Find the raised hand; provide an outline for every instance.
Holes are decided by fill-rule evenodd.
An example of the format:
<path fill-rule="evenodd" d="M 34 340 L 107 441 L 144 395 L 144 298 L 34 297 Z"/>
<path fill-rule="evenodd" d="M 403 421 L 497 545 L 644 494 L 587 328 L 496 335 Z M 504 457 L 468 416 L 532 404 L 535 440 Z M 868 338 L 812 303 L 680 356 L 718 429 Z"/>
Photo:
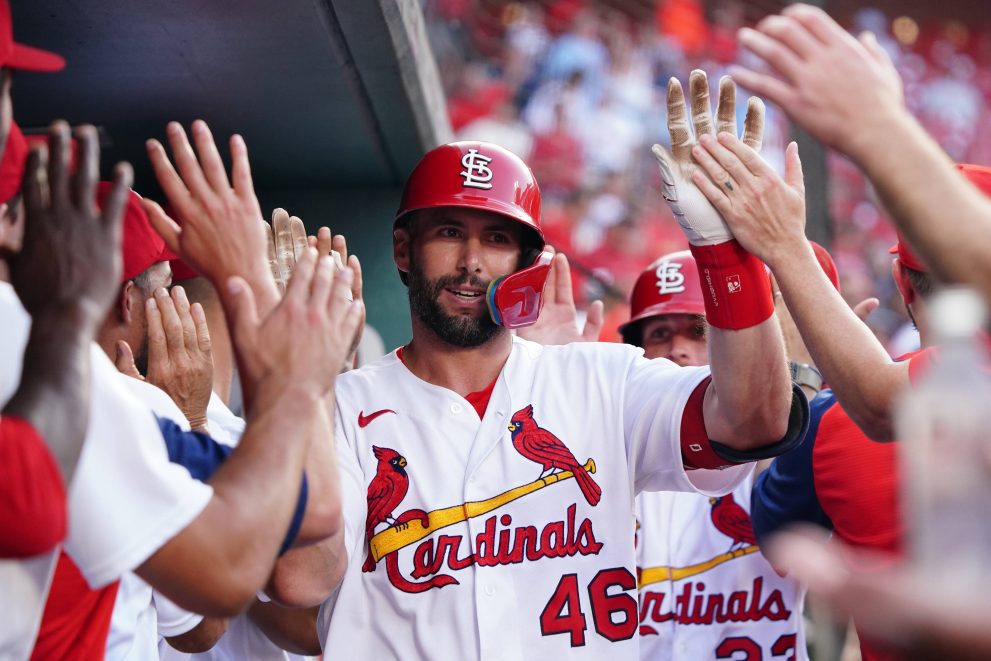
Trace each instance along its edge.
<path fill-rule="evenodd" d="M 694 148 L 693 153 L 702 170 L 693 174 L 692 180 L 711 205 L 715 208 L 730 227 L 735 238 L 750 252 L 767 263 L 773 269 L 778 258 L 794 251 L 799 244 L 805 243 L 805 194 L 802 168 L 796 143 L 789 143 L 785 155 L 785 179 L 781 178 L 760 156 L 754 149 L 730 133 L 720 132 L 717 140 L 706 140 L 703 146 Z M 729 187 L 712 182 L 732 182 Z"/>
<path fill-rule="evenodd" d="M 849 34 L 821 9 L 807 5 L 795 4 L 761 21 L 754 29 L 744 28 L 739 31 L 740 44 L 762 58 L 771 66 L 773 72 L 761 72 L 741 67 L 732 67 L 734 80 L 779 106 L 796 122 L 822 142 L 848 153 L 855 150 L 854 140 L 873 126 L 892 121 L 893 113 L 905 113 L 901 80 L 889 57 L 871 33 L 865 33 L 858 39 Z"/>
<path fill-rule="evenodd" d="M 183 413 L 194 430 L 206 429 L 207 423 L 207 410 L 213 386 L 213 367 L 210 338 L 205 315 L 199 303 L 190 304 L 182 286 L 175 286 L 170 292 L 161 288 L 146 302 L 146 315 L 148 322 L 148 366 L 147 381 L 168 393 Z"/>
<path fill-rule="evenodd" d="M 518 329 L 516 334 L 525 339 L 547 345 L 561 345 L 576 342 L 591 342 L 598 341 L 603 326 L 604 316 L 602 301 L 594 301 L 589 308 L 583 329 L 579 331 L 576 307 L 574 301 L 570 268 L 567 258 L 563 253 L 557 253 L 554 257 L 548 277 L 544 287 L 544 302 L 536 324 Z"/>
<path fill-rule="evenodd" d="M 262 215 L 253 187 L 246 145 L 239 134 L 230 138 L 232 167 L 229 179 L 210 130 L 203 120 L 196 120 L 192 125 L 195 153 L 181 125 L 176 122 L 168 123 L 167 134 L 175 164 L 170 161 L 163 146 L 156 140 L 147 141 L 146 146 L 156 176 L 177 217 L 178 223 L 167 215 L 159 205 L 147 199 L 144 203 L 152 223 L 173 251 L 210 280 L 220 292 L 226 291 L 227 279 L 238 275 L 250 283 L 265 311 L 274 305 L 278 293 L 268 267 L 265 231 L 260 222 Z"/>
<path fill-rule="evenodd" d="M 698 164 L 692 158 L 695 145 L 714 140 L 715 136 L 707 77 L 702 70 L 693 70 L 689 79 L 692 111 L 690 117 L 694 133 L 689 127 L 689 114 L 681 85 L 675 77 L 669 81 L 667 99 L 671 154 L 658 144 L 651 149 L 658 161 L 662 180 L 662 194 L 692 245 L 711 245 L 725 242 L 733 238 L 732 233 L 709 202 L 693 183 Z M 720 81 L 720 95 L 717 113 L 717 129 L 736 135 L 736 87 L 732 80 L 724 76 Z M 764 105 L 759 99 L 753 97 L 749 100 L 743 139 L 754 149 L 759 151 L 763 135 Z M 731 181 L 719 181 L 720 185 L 733 186 Z"/>
<path fill-rule="evenodd" d="M 349 267 L 338 273 L 331 256 L 318 257 L 315 249 L 307 248 L 299 258 L 282 300 L 266 315 L 260 316 L 256 306 L 254 293 L 243 278 L 234 277 L 227 283 L 228 297 L 224 302 L 232 323 L 232 335 L 240 370 L 245 373 L 251 383 L 258 384 L 273 379 L 287 387 L 320 397 L 327 395 L 335 382 L 337 370 L 327 369 L 327 365 L 342 365 L 349 351 L 363 313 L 363 302 L 349 300 L 353 275 Z"/>
<path fill-rule="evenodd" d="M 115 167 L 112 187 L 101 211 L 97 208 L 95 195 L 99 174 L 99 150 L 96 130 L 90 125 L 76 130 L 79 166 L 75 175 L 70 175 L 69 125 L 59 120 L 49 130 L 50 155 L 44 148 L 29 153 L 22 184 L 26 216 L 23 241 L 18 254 L 3 254 L 9 264 L 12 283 L 21 301 L 32 318 L 32 326 L 23 355 L 24 368 L 18 389 L 4 407 L 3 414 L 26 419 L 45 441 L 58 462 L 64 482 L 68 485 L 77 465 L 88 424 L 91 344 L 118 291 L 122 268 L 121 248 L 122 218 L 132 176 L 130 165 L 122 163 Z"/>
<path fill-rule="evenodd" d="M 306 248 L 308 243 L 305 227 L 301 219 L 295 216 L 290 216 L 287 211 L 281 208 L 276 208 L 273 212 L 271 225 L 263 223 L 266 234 L 268 250 L 268 260 L 272 273 L 280 292 L 284 292 L 296 262 Z"/>
<path fill-rule="evenodd" d="M 61 315 L 74 310 L 83 313 L 73 321 L 84 321 L 91 332 L 103 321 L 118 289 L 122 265 L 120 245 L 123 212 L 132 178 L 131 166 L 121 162 L 114 169 L 113 186 L 101 213 L 96 204 L 96 185 L 99 179 L 99 150 L 96 130 L 91 126 L 80 126 L 75 133 L 78 143 L 78 171 L 72 176 L 69 164 L 70 131 L 67 122 L 57 120 L 49 129 L 50 153 L 33 149 L 28 158 L 22 186 L 26 215 L 23 244 L 19 253 L 6 256 L 10 264 L 11 281 L 23 305 L 36 321 L 50 313 Z"/>

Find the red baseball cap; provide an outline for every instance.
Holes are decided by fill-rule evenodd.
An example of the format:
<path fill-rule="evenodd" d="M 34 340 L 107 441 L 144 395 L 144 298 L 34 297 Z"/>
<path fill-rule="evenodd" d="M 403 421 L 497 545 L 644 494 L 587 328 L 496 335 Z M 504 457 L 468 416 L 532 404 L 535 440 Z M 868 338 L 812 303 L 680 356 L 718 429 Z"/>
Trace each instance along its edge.
<path fill-rule="evenodd" d="M 124 214 L 122 247 L 123 263 L 122 283 L 134 278 L 158 262 L 170 260 L 176 256 L 167 248 L 165 242 L 152 226 L 148 216 L 141 203 L 141 198 L 132 188 L 128 193 Z M 102 207 L 113 186 L 112 182 L 98 182 L 97 187 L 97 205 Z"/>
<path fill-rule="evenodd" d="M 201 274 L 190 266 L 179 257 L 176 257 L 170 260 L 170 266 L 172 271 L 173 283 L 179 282 L 199 277 L 201 277 Z"/>
<path fill-rule="evenodd" d="M 965 177 L 987 196 L 991 197 L 991 167 L 969 164 L 956 164 L 956 168 L 963 173 Z M 928 273 L 928 269 L 913 251 L 902 234 L 898 232 L 898 242 L 889 249 L 889 253 L 897 255 L 902 264 L 911 269 Z"/>
<path fill-rule="evenodd" d="M 0 163 L 0 203 L 7 203 L 16 195 L 20 188 L 24 173 L 29 148 L 27 142 L 18 125 L 12 121 L 6 145 Z"/>
<path fill-rule="evenodd" d="M 11 14 L 8 0 L 0 0 L 0 66 L 20 70 L 43 72 L 54 72 L 62 70 L 65 66 L 65 59 L 54 53 L 16 43 L 13 38 L 13 31 Z"/>
<path fill-rule="evenodd" d="M 822 269 L 837 291 L 841 291 L 840 281 L 837 267 L 829 252 L 821 245 L 814 241 L 809 242 Z"/>

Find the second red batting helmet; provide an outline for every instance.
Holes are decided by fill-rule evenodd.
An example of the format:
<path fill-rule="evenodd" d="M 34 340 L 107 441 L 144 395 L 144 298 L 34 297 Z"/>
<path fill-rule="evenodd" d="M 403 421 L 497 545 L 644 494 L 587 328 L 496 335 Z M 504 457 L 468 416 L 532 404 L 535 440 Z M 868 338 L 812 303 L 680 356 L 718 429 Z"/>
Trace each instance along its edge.
<path fill-rule="evenodd" d="M 696 263 L 690 251 L 686 250 L 669 254 L 660 258 L 643 271 L 635 284 L 631 298 L 631 309 L 630 320 L 618 328 L 627 343 L 640 345 L 640 338 L 634 336 L 639 321 L 652 317 L 669 314 L 682 314 L 705 315 L 704 302 Z"/>

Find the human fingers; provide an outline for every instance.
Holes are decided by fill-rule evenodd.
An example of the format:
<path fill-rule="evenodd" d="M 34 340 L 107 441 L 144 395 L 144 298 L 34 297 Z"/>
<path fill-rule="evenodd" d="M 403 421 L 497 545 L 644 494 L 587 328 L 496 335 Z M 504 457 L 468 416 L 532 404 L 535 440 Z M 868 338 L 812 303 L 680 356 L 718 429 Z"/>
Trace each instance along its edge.
<path fill-rule="evenodd" d="M 145 380 L 138 370 L 135 363 L 132 350 L 127 342 L 119 339 L 115 344 L 115 358 L 114 363 L 119 372 L 128 376 L 142 380 Z"/>
<path fill-rule="evenodd" d="M 879 299 L 870 296 L 869 298 L 862 300 L 853 307 L 853 311 L 855 314 L 861 321 L 866 323 L 867 317 L 869 317 L 871 313 L 879 307 L 880 303 Z"/>
<path fill-rule="evenodd" d="M 670 137 L 672 157 L 676 163 L 687 163 L 690 158 L 690 152 L 693 141 L 691 132 L 688 123 L 688 113 L 683 90 L 681 85 L 677 78 L 672 77 L 669 81 L 667 91 L 667 125 Z"/>
<path fill-rule="evenodd" d="M 308 248 L 306 230 L 303 222 L 298 216 L 290 216 L 289 221 L 290 236 L 291 236 L 294 259 L 298 259 L 304 251 Z"/>
<path fill-rule="evenodd" d="M 167 126 L 167 136 L 178 173 L 192 197 L 205 205 L 211 205 L 216 196 L 205 176 L 202 168 L 183 128 L 178 122 L 170 122 Z"/>
<path fill-rule="evenodd" d="M 300 303 L 304 303 L 309 297 L 311 287 L 317 259 L 316 251 L 308 247 L 304 252 L 300 259 L 296 264 L 288 281 L 285 296 L 286 299 L 294 299 Z"/>
<path fill-rule="evenodd" d="M 285 285 L 279 265 L 277 250 L 274 233 L 271 225 L 263 220 L 264 229 L 266 237 L 267 255 L 267 259 L 273 278 L 277 285 L 281 293 L 285 290 Z"/>
<path fill-rule="evenodd" d="M 197 328 L 192 316 L 190 303 L 183 287 L 179 285 L 175 285 L 170 292 L 171 296 L 182 330 L 182 337 L 185 349 L 191 351 L 198 349 Z"/>
<path fill-rule="evenodd" d="M 333 258 L 329 255 L 322 255 L 317 257 L 317 262 L 311 288 L 310 299 L 312 305 L 320 309 L 326 307 L 328 302 L 333 282 L 336 269 Z"/>
<path fill-rule="evenodd" d="M 230 138 L 230 149 L 232 162 L 231 179 L 234 189 L 239 197 L 254 196 L 254 192 L 250 164 L 246 144 L 242 136 L 235 134 Z"/>
<path fill-rule="evenodd" d="M 189 217 L 196 213 L 196 204 L 189 190 L 176 170 L 159 140 L 150 139 L 146 141 L 146 150 L 157 180 L 168 200 L 180 217 Z"/>
<path fill-rule="evenodd" d="M 21 188 L 24 192 L 25 208 L 26 216 L 35 217 L 47 208 L 49 196 L 48 191 L 47 164 L 47 148 L 43 145 L 30 148 L 22 180 Z M 31 231 L 30 222 L 26 226 L 26 231 Z"/>
<path fill-rule="evenodd" d="M 71 207 L 69 179 L 70 151 L 70 132 L 69 125 L 63 120 L 57 120 L 50 125 L 48 132 L 49 154 L 48 170 L 49 186 L 52 206 L 57 209 L 66 209 Z"/>
<path fill-rule="evenodd" d="M 759 22 L 756 27 L 758 31 L 772 38 L 792 51 L 799 60 L 804 60 L 814 56 L 823 44 L 794 19 L 788 16 L 776 15 L 770 15 Z"/>
<path fill-rule="evenodd" d="M 689 82 L 692 122 L 695 133 L 696 141 L 703 135 L 714 134 L 710 94 L 707 76 L 704 71 L 697 69 L 690 73 Z"/>
<path fill-rule="evenodd" d="M 284 282 L 288 282 L 297 260 L 293 245 L 290 217 L 287 211 L 281 208 L 277 208 L 273 210 L 272 223 L 272 230 L 274 237 L 277 264 L 279 269 L 280 277 Z"/>
<path fill-rule="evenodd" d="M 333 235 L 330 248 L 337 252 L 342 263 L 346 264 L 349 260 L 349 256 L 346 238 L 343 234 Z"/>
<path fill-rule="evenodd" d="M 349 313 L 349 309 L 361 302 L 353 299 L 351 288 L 354 278 L 354 273 L 347 267 L 338 272 L 333 281 L 329 301 L 328 313 L 331 319 L 342 319 Z"/>
<path fill-rule="evenodd" d="M 720 133 L 715 142 L 721 149 L 714 152 L 715 156 L 732 175 L 740 180 L 745 178 L 744 174 L 773 178 L 777 176 L 773 169 L 755 150 L 740 140 L 737 136 L 726 133 Z M 710 148 L 711 153 L 714 148 Z"/>
<path fill-rule="evenodd" d="M 574 302 L 570 266 L 567 258 L 564 253 L 556 253 L 553 259 L 551 271 L 557 271 L 557 276 L 554 284 L 555 292 L 555 299 L 558 304 L 566 304 L 574 306 Z"/>
<path fill-rule="evenodd" d="M 232 339 L 240 350 L 254 350 L 256 331 L 259 322 L 257 309 L 254 294 L 246 280 L 238 276 L 231 276 L 226 283 L 227 297 L 221 298 L 231 320 Z"/>
<path fill-rule="evenodd" d="M 161 320 L 161 324 L 164 331 L 166 346 L 170 355 L 175 356 L 181 355 L 185 349 L 184 329 L 174 302 L 166 289 L 160 288 L 154 292 L 154 297 Z"/>
<path fill-rule="evenodd" d="M 97 182 L 99 178 L 99 146 L 97 133 L 94 127 L 90 125 L 83 125 L 75 128 L 73 132 L 77 143 L 77 161 L 78 165 L 75 176 L 72 177 L 72 192 L 73 202 L 75 206 L 85 211 L 86 215 L 91 217 L 97 215 L 95 198 Z"/>
<path fill-rule="evenodd" d="M 212 344 L 209 332 L 209 328 L 204 310 L 202 306 L 198 301 L 191 305 L 190 312 L 196 329 L 197 347 L 199 351 L 209 356 L 212 352 Z"/>
<path fill-rule="evenodd" d="M 793 141 L 786 147 L 785 158 L 785 167 L 784 180 L 790 187 L 800 192 L 804 195 L 804 176 L 797 143 Z"/>
<path fill-rule="evenodd" d="M 173 219 L 168 216 L 159 204 L 147 198 L 142 198 L 141 203 L 149 217 L 149 220 L 156 231 L 163 239 L 167 245 L 170 251 L 185 259 L 187 256 L 181 248 L 180 243 L 181 228 Z"/>
<path fill-rule="evenodd" d="M 213 192 L 217 194 L 222 194 L 230 189 L 230 185 L 224 164 L 211 132 L 205 121 L 198 119 L 192 123 L 192 132 L 200 167 Z"/>
<path fill-rule="evenodd" d="M 356 255 L 351 255 L 348 259 L 347 265 L 351 270 L 353 274 L 353 279 L 351 288 L 353 300 L 358 301 L 363 299 L 363 279 L 360 261 Z"/>
<path fill-rule="evenodd" d="M 717 132 L 727 132 L 737 135 L 736 109 L 736 86 L 731 77 L 725 75 L 720 78 L 719 85 L 719 96 L 717 112 Z"/>
<path fill-rule="evenodd" d="M 812 36 L 823 44 L 829 44 L 839 40 L 851 40 L 849 33 L 844 29 L 822 9 L 804 3 L 797 3 L 787 7 L 781 12 L 783 16 L 794 19 Z"/>
<path fill-rule="evenodd" d="M 587 313 L 585 325 L 581 335 L 585 341 L 592 342 L 598 341 L 604 324 L 604 304 L 600 299 L 592 302 Z"/>
<path fill-rule="evenodd" d="M 744 129 L 742 139 L 743 143 L 751 147 L 756 153 L 761 151 L 765 119 L 765 106 L 759 97 L 749 97 L 747 111 L 744 123 Z M 734 130 L 731 134 L 737 135 Z"/>
<path fill-rule="evenodd" d="M 117 255 L 122 235 L 123 217 L 133 178 L 133 170 L 130 164 L 126 162 L 120 162 L 115 165 L 113 172 L 111 189 L 104 201 L 101 213 L 104 229 L 107 233 L 108 249 L 114 250 Z M 95 192 L 82 194 L 91 194 L 91 204 L 95 204 Z"/>
<path fill-rule="evenodd" d="M 151 373 L 153 365 L 156 369 L 167 361 L 169 352 L 167 344 L 167 339 L 157 298 L 155 295 L 147 299 L 145 303 L 145 312 L 148 334 L 148 369 Z"/>
<path fill-rule="evenodd" d="M 711 181 L 721 188 L 725 189 L 725 193 L 729 195 L 736 190 L 750 177 L 749 173 L 731 173 L 725 161 L 729 161 L 730 152 L 721 146 L 708 135 L 703 143 L 693 148 L 693 155 L 696 161 Z M 737 170 L 741 169 L 738 160 L 734 159 Z"/>
<path fill-rule="evenodd" d="M 776 39 L 761 32 L 748 28 L 742 28 L 739 32 L 739 38 L 741 45 L 760 57 L 778 72 L 787 80 L 794 81 L 801 78 L 802 62 L 792 50 Z M 756 91 L 737 77 L 735 71 L 731 71 L 731 75 L 739 82 L 745 85 L 751 90 Z"/>
<path fill-rule="evenodd" d="M 731 75 L 737 83 L 765 99 L 779 106 L 787 112 L 797 104 L 797 94 L 793 87 L 769 74 L 761 73 L 736 65 L 731 65 L 729 70 Z M 740 42 L 744 46 L 743 30 L 741 30 Z"/>

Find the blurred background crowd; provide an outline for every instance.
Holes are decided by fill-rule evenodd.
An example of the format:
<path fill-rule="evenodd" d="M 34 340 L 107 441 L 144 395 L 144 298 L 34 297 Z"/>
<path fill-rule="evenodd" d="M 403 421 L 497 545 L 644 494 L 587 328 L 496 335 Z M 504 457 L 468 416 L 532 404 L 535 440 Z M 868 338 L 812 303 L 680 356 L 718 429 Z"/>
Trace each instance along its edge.
<path fill-rule="evenodd" d="M 732 63 L 757 64 L 736 42 L 737 29 L 781 8 L 780 4 L 763 0 L 660 0 L 656 2 L 569 0 L 426 0 L 428 30 L 447 96 L 450 121 L 458 138 L 498 142 L 520 155 L 534 170 L 543 191 L 543 222 L 550 243 L 568 254 L 576 274 L 575 293 L 580 306 L 602 297 L 608 310 L 604 339 L 618 339 L 615 327 L 623 321 L 629 293 L 639 272 L 659 255 L 686 247 L 684 238 L 658 193 L 659 176 L 649 146 L 667 141 L 665 91 L 670 76 L 685 80 L 693 68 L 706 70 L 713 85 Z M 912 3 L 880 3 L 886 7 L 830 7 L 830 11 L 853 33 L 872 30 L 893 59 L 905 83 L 906 98 L 909 108 L 956 162 L 991 163 L 991 29 L 951 3 L 940 3 L 943 17 L 904 14 Z M 919 341 L 890 278 L 889 248 L 896 236 L 862 173 L 843 157 L 830 152 L 826 158 L 829 246 L 841 274 L 843 296 L 852 304 L 873 295 L 882 302 L 868 322 L 894 356 L 917 347 Z M 763 155 L 780 171 L 791 130 L 784 114 L 769 105 Z"/>

